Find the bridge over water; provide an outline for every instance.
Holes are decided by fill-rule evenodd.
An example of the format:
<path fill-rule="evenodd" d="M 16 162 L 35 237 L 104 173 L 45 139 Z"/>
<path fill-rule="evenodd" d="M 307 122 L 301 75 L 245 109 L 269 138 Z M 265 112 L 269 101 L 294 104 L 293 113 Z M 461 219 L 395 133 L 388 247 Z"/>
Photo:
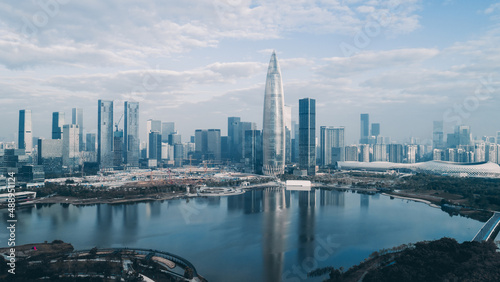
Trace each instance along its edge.
<path fill-rule="evenodd" d="M 500 228 L 500 212 L 495 212 L 493 215 L 484 225 L 478 232 L 475 236 L 472 241 L 493 241 Z"/>

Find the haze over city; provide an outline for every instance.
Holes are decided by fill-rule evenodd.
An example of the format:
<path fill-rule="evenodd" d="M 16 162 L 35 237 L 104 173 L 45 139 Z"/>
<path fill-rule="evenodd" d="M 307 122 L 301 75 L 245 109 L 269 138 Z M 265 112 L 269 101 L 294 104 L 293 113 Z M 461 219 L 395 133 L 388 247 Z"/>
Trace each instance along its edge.
<path fill-rule="evenodd" d="M 470 125 L 473 136 L 494 136 L 499 127 L 488 120 L 498 120 L 498 95 L 499 36 L 498 16 L 500 5 L 487 2 L 443 1 L 438 3 L 415 1 L 394 2 L 322 1 L 312 4 L 307 1 L 283 2 L 233 0 L 206 1 L 158 2 L 88 1 L 83 2 L 68 1 L 48 2 L 47 6 L 21 2 L 3 3 L 0 13 L 0 61 L 1 113 L 0 137 L 2 141 L 16 141 L 18 110 L 31 108 L 33 115 L 33 136 L 50 138 L 51 112 L 62 111 L 69 117 L 73 107 L 83 108 L 85 132 L 95 132 L 97 128 L 97 99 L 115 100 L 115 115 L 121 115 L 123 101 L 140 101 L 140 137 L 145 139 L 147 118 L 176 122 L 176 128 L 186 142 L 196 128 L 221 128 L 223 136 L 227 134 L 227 117 L 234 116 L 253 122 L 261 129 L 266 68 L 273 49 L 277 51 L 282 70 L 285 104 L 292 106 L 292 118 L 297 121 L 298 98 L 311 97 L 317 100 L 317 126 L 325 125 L 346 126 L 346 143 L 356 143 L 359 139 L 359 113 L 369 113 L 371 121 L 381 123 L 381 135 L 404 141 L 411 136 L 432 139 L 432 120 L 445 119 L 445 132 L 450 132 L 458 122 Z"/>
<path fill-rule="evenodd" d="M 250 281 L 338 281 L 500 281 L 500 91 L 500 1 L 364 0 L 246 0 L 118 1 L 33 0 L 0 2 L 0 213 L 0 281 L 68 281 L 72 279 L 99 281 Z"/>

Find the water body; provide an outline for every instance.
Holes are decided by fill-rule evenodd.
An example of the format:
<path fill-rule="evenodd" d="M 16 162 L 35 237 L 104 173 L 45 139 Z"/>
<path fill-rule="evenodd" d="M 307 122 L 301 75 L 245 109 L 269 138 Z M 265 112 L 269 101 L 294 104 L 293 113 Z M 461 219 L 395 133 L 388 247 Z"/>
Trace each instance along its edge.
<path fill-rule="evenodd" d="M 58 204 L 19 209 L 16 234 L 17 244 L 58 240 L 72 243 L 76 249 L 89 249 L 93 247 L 133 247 L 157 249 L 177 254 L 191 261 L 200 273 L 210 281 L 303 281 L 304 273 L 316 267 L 333 266 L 347 268 L 360 262 L 374 251 L 406 243 L 450 237 L 460 241 L 471 240 L 483 224 L 478 221 L 457 216 L 451 217 L 446 213 L 425 204 L 378 195 L 366 195 L 348 192 L 322 190 L 302 191 L 286 191 L 282 189 L 252 190 L 238 196 L 201 198 L 121 205 L 110 205 L 104 204 L 80 207 Z M 7 214 L 4 209 L 0 229 L 0 246 L 6 246 L 7 233 L 6 228 Z"/>

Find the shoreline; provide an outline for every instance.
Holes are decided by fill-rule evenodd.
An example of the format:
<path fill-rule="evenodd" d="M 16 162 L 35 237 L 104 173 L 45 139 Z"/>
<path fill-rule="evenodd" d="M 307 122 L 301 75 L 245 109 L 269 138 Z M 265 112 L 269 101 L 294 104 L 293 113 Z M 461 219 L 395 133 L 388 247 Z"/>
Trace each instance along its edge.
<path fill-rule="evenodd" d="M 87 198 L 80 198 L 60 196 L 56 196 L 48 198 L 42 198 L 27 202 L 20 203 L 21 206 L 26 206 L 36 204 L 71 204 L 76 206 L 80 206 L 100 204 L 108 204 L 112 205 L 119 204 L 125 204 L 142 202 L 161 201 L 175 199 L 184 197 L 186 195 L 154 195 L 142 196 L 138 198 L 119 198 L 109 199 Z"/>
<path fill-rule="evenodd" d="M 140 196 L 136 198 L 110 198 L 106 199 L 94 197 L 90 198 L 81 198 L 61 196 L 56 196 L 48 198 L 39 198 L 32 201 L 19 203 L 19 207 L 27 207 L 36 204 L 71 204 L 77 206 L 104 204 L 116 205 L 158 201 L 162 201 L 178 199 L 187 199 L 199 197 L 219 197 L 239 195 L 243 194 L 247 191 L 268 187 L 269 183 L 252 186 L 228 188 L 229 187 L 209 187 L 212 188 L 218 188 L 233 189 L 236 193 L 216 193 L 196 194 L 192 193 L 188 194 L 184 193 L 158 193 Z M 374 188 L 368 188 L 326 185 L 315 183 L 312 188 L 316 189 L 335 190 L 345 192 L 349 190 L 372 195 L 378 193 L 387 196 L 400 199 L 423 203 L 433 208 L 437 208 L 449 213 L 468 217 L 482 222 L 486 222 L 490 218 L 493 211 L 480 210 L 463 207 L 459 205 L 450 209 L 446 210 L 438 203 L 442 198 L 429 199 L 429 195 L 423 194 L 413 194 L 394 192 L 382 192 L 378 189 Z M 1 205 L 0 209 L 7 208 L 7 205 Z"/>
<path fill-rule="evenodd" d="M 440 206 L 435 204 L 428 200 L 427 200 L 420 198 L 408 197 L 391 194 L 388 194 L 384 192 L 380 194 L 382 195 L 391 197 L 405 200 L 409 200 L 426 204 L 431 207 L 440 209 L 442 207 Z"/>

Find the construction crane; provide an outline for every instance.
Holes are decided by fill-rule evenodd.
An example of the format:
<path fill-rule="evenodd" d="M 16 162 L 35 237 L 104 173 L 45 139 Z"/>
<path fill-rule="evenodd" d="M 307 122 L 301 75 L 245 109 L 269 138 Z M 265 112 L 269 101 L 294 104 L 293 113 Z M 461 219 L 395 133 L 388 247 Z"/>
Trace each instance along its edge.
<path fill-rule="evenodd" d="M 115 122 L 115 126 L 117 132 L 118 130 L 119 123 L 121 122 L 121 121 L 124 115 L 124 114 L 123 112 L 120 118 L 116 124 Z"/>

